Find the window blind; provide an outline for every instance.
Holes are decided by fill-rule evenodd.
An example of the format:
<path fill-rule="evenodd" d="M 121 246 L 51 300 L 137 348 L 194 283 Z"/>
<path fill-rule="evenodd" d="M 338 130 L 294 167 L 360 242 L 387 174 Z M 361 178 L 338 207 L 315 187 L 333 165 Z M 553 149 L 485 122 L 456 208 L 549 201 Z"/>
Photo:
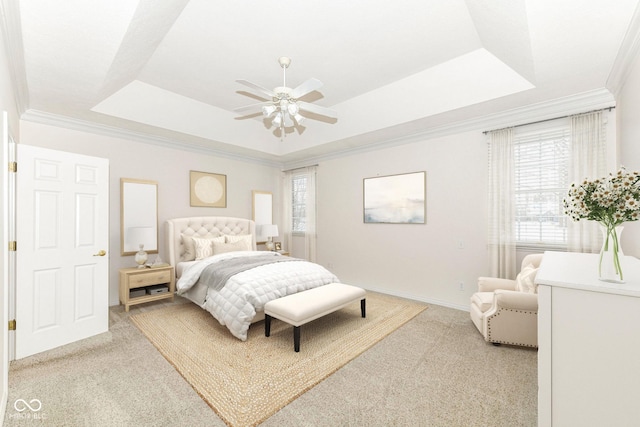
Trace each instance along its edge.
<path fill-rule="evenodd" d="M 521 130 L 515 134 L 514 154 L 515 192 L 515 237 L 518 246 L 547 247 L 561 246 L 566 248 L 567 240 L 567 230 L 562 201 L 567 191 L 569 184 L 570 128 L 568 120 L 562 120 L 559 124 L 536 131 Z"/>
<path fill-rule="evenodd" d="M 304 233 L 306 230 L 306 218 L 307 182 L 307 175 L 293 175 L 292 180 L 292 233 Z"/>

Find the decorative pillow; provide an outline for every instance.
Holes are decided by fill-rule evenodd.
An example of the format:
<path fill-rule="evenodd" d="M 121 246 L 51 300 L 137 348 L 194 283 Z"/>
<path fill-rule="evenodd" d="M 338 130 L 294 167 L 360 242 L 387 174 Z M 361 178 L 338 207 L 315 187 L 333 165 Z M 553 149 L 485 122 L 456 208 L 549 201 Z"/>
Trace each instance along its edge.
<path fill-rule="evenodd" d="M 216 255 L 229 252 L 238 251 L 242 251 L 251 250 L 246 248 L 246 243 L 242 240 L 238 240 L 240 241 L 227 243 L 225 242 L 214 241 L 212 245 L 213 249 L 213 254 Z"/>
<path fill-rule="evenodd" d="M 243 250 L 250 251 L 253 249 L 252 244 L 252 236 L 253 235 L 250 234 L 246 235 L 226 235 L 226 243 L 243 243 L 245 248 L 241 249 L 235 249 L 238 250 Z"/>
<path fill-rule="evenodd" d="M 224 236 L 213 238 L 203 238 L 191 237 L 194 243 L 195 253 L 195 260 L 200 260 L 214 255 L 213 246 L 212 246 L 214 242 L 224 242 Z"/>
<path fill-rule="evenodd" d="M 183 233 L 181 236 L 185 248 L 185 252 L 183 256 L 185 262 L 186 261 L 191 261 L 195 260 L 195 248 L 192 236 L 187 236 Z"/>
<path fill-rule="evenodd" d="M 529 264 L 522 269 L 522 271 L 516 276 L 516 290 L 521 292 L 530 293 L 537 293 L 537 287 L 534 282 L 534 280 L 538 270 L 538 268 L 534 267 L 533 264 Z"/>

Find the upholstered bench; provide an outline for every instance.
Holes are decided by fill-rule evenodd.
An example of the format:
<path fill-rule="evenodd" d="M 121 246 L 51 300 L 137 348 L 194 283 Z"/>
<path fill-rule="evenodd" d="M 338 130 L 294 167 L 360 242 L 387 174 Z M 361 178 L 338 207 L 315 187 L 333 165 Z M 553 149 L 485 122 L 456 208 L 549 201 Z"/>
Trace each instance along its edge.
<path fill-rule="evenodd" d="M 292 325 L 294 333 L 294 351 L 299 353 L 300 345 L 300 326 L 314 320 L 338 310 L 358 300 L 361 302 L 361 316 L 366 318 L 366 293 L 364 289 L 355 286 L 339 283 L 332 283 L 267 302 L 264 307 L 265 319 L 265 336 L 270 337 L 271 318 L 276 318 Z"/>

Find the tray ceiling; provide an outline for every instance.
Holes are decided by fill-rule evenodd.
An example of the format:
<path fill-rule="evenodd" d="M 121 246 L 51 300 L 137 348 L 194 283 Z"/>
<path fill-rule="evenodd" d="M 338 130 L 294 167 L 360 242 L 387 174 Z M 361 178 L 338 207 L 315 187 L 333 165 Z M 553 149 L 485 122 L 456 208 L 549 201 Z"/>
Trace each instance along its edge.
<path fill-rule="evenodd" d="M 87 123 L 196 147 L 284 161 L 374 144 L 486 114 L 492 114 L 604 88 L 637 7 L 638 0 L 616 0 L 615 5 L 597 0 L 402 0 L 392 4 L 382 0 L 281 2 L 277 1 L 215 2 L 204 0 L 93 0 L 19 0 L 14 20 L 6 27 L 18 29 L 7 37 L 14 48 L 11 60 L 20 61 L 25 74 L 18 76 L 27 95 L 23 102 L 27 116 Z M 260 101 L 234 80 L 245 79 L 270 89 L 282 83 L 282 72 L 276 59 L 281 56 L 293 58 L 286 77 L 290 88 L 313 76 L 325 84 L 308 99 L 338 112 L 337 122 L 309 120 L 282 140 L 260 117 L 242 117 L 232 109 Z"/>

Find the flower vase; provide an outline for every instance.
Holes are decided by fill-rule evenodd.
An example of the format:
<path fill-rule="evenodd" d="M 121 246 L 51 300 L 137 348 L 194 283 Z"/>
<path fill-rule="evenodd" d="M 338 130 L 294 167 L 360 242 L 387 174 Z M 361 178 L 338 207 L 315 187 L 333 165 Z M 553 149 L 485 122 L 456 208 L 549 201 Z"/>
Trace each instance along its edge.
<path fill-rule="evenodd" d="M 622 267 L 623 253 L 620 243 L 620 238 L 623 228 L 622 226 L 612 227 L 601 226 L 603 237 L 603 244 L 600 252 L 599 263 L 599 280 L 607 282 L 618 283 L 624 283 Z"/>

